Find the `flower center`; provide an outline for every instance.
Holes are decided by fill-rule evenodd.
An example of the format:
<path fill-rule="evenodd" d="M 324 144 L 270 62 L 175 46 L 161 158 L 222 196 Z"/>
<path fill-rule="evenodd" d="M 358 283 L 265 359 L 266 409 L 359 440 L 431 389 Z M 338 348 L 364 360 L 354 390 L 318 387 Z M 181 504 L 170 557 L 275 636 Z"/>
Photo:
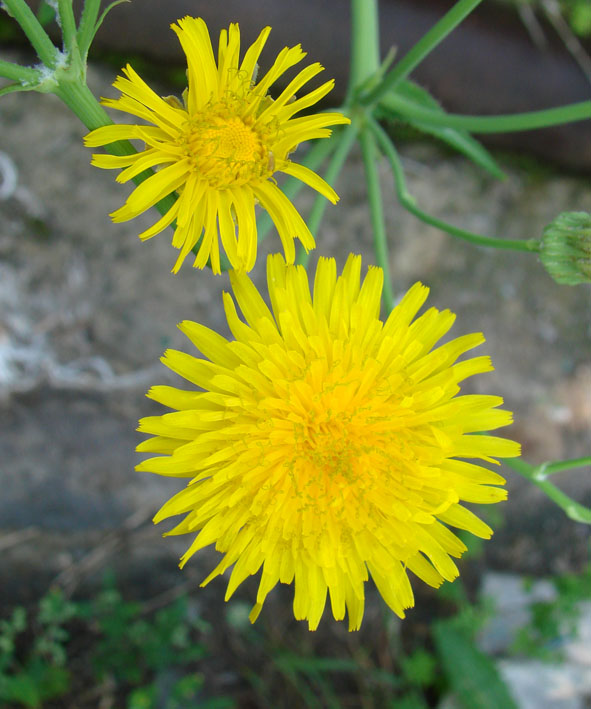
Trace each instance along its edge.
<path fill-rule="evenodd" d="M 353 475 L 353 465 L 359 453 L 359 447 L 345 417 L 341 415 L 333 418 L 329 418 L 320 422 L 309 421 L 305 428 L 300 453 L 301 458 L 310 464 L 320 473 L 331 479 L 340 478 L 349 481 Z"/>
<path fill-rule="evenodd" d="M 185 154 L 189 159 L 193 169 L 215 189 L 224 189 L 245 184 L 266 178 L 272 174 L 270 162 L 270 152 L 252 124 L 237 116 L 227 115 L 227 110 L 223 110 L 214 115 L 210 109 L 205 116 L 192 118 L 188 123 L 182 142 Z"/>

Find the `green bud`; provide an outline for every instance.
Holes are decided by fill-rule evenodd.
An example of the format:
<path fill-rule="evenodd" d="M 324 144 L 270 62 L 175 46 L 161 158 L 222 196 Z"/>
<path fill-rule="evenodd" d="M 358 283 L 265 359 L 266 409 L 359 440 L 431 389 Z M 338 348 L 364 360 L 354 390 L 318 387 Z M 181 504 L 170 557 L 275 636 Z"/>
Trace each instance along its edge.
<path fill-rule="evenodd" d="M 545 227 L 540 247 L 540 257 L 544 266 L 554 280 L 560 284 L 575 285 L 583 283 L 591 283 L 591 214 L 584 212 L 562 212 L 555 220 Z"/>

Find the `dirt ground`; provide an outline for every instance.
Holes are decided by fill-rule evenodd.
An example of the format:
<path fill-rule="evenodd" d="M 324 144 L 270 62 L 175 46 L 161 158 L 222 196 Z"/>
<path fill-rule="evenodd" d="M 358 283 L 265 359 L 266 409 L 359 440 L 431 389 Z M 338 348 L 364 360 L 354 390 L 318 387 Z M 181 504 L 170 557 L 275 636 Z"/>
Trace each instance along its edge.
<path fill-rule="evenodd" d="M 155 584 L 160 588 L 204 577 L 214 552 L 201 554 L 181 576 L 175 565 L 188 540 L 162 539 L 150 521 L 157 508 L 184 483 L 134 472 L 137 418 L 160 412 L 143 394 L 151 384 L 175 381 L 158 360 L 166 346 L 188 348 L 175 323 L 191 318 L 226 333 L 220 297 L 229 280 L 184 266 L 176 277 L 169 272 L 175 258 L 168 233 L 142 244 L 136 234 L 155 219 L 153 213 L 128 224 L 113 225 L 107 215 L 120 205 L 128 191 L 115 183 L 112 173 L 90 167 L 90 152 L 82 147 L 83 126 L 52 96 L 14 94 L 0 98 L 0 324 L 0 579 L 5 602 L 31 600 L 57 579 L 70 592 L 96 578 L 107 564 L 137 584 Z M 591 417 L 591 288 L 558 286 L 549 278 L 535 256 L 474 248 L 417 221 L 398 205 L 385 163 L 381 165 L 394 289 L 399 296 L 418 278 L 431 287 L 430 304 L 458 314 L 452 335 L 483 330 L 496 370 L 468 384 L 472 391 L 501 394 L 516 417 L 509 435 L 522 442 L 525 460 L 535 462 L 589 454 Z M 508 167 L 506 181 L 497 182 L 463 160 L 430 144 L 412 143 L 401 146 L 410 189 L 424 209 L 465 228 L 505 238 L 535 238 L 560 210 L 591 210 L 589 180 L 500 156 Z M 501 511 L 504 521 L 486 548 L 485 563 L 491 568 L 536 574 L 578 569 L 589 556 L 589 528 L 570 520 L 531 485 L 506 469 L 510 494 Z M 336 185 L 341 203 L 329 209 L 318 238 L 318 254 L 335 256 L 341 267 L 349 251 L 362 252 L 365 264 L 374 263 L 361 157 L 355 152 Z M 562 475 L 558 484 L 582 503 L 591 504 L 591 476 L 588 468 Z M 96 94 L 109 95 L 113 72 L 94 66 L 90 81 Z M 296 201 L 304 214 L 313 200 L 308 190 Z M 260 250 L 279 250 L 277 236 L 271 234 Z M 253 277 L 263 284 L 264 258 L 260 258 Z M 250 602 L 248 585 L 237 594 Z M 210 592 L 222 596 L 221 582 Z"/>

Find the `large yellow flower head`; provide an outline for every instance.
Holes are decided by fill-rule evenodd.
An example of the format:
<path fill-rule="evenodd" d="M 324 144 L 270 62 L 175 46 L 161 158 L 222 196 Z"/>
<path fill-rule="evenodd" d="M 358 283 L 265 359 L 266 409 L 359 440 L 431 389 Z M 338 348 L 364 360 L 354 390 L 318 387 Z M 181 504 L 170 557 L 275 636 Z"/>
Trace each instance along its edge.
<path fill-rule="evenodd" d="M 128 64 L 113 84 L 123 95 L 117 99 L 103 99 L 104 105 L 139 117 L 153 125 L 114 125 L 98 128 L 85 137 L 85 145 L 94 147 L 125 139 L 139 139 L 145 143 L 145 150 L 128 156 L 93 155 L 93 164 L 102 168 L 124 168 L 117 178 L 118 182 L 126 182 L 148 168 L 160 167 L 159 171 L 136 188 L 123 206 L 111 215 L 115 222 L 131 220 L 176 190 L 180 197 L 164 216 L 139 236 L 143 239 L 150 238 L 177 222 L 172 244 L 181 251 L 172 271 L 177 272 L 188 253 L 199 243 L 194 265 L 202 269 L 210 259 L 214 273 L 220 273 L 219 238 L 233 269 L 249 271 L 255 263 L 257 247 L 255 201 L 267 210 L 277 228 L 288 262 L 293 263 L 295 255 L 294 238 L 299 238 L 306 249 L 314 248 L 314 239 L 300 215 L 274 182 L 273 175 L 279 171 L 297 177 L 334 203 L 339 199 L 333 189 L 311 170 L 290 160 L 288 155 L 303 141 L 330 136 L 329 125 L 348 123 L 349 119 L 338 113 L 323 113 L 294 118 L 295 114 L 315 104 L 333 88 L 333 80 L 296 99 L 296 93 L 324 68 L 317 62 L 300 71 L 274 101 L 268 94 L 269 88 L 281 76 L 306 56 L 299 45 L 282 50 L 267 73 L 256 83 L 257 61 L 271 29 L 265 28 L 240 62 L 240 33 L 237 23 L 220 32 L 217 65 L 207 27 L 202 19 L 186 17 L 171 26 L 179 39 L 188 61 L 188 87 L 184 95 L 184 105 L 174 99 L 158 97 Z"/>
<path fill-rule="evenodd" d="M 432 308 L 413 321 L 429 290 L 417 282 L 383 323 L 379 318 L 383 271 L 371 266 L 360 288 L 361 257 L 350 256 L 339 278 L 334 259 L 320 259 L 311 296 L 306 271 L 276 255 L 267 260 L 271 311 L 246 274 L 230 273 L 234 296 L 247 323 L 240 319 L 231 295 L 223 296 L 232 342 L 199 324 L 187 321 L 179 326 L 207 360 L 169 349 L 162 360 L 168 367 L 204 391 L 188 391 L 166 386 L 154 386 L 147 396 L 177 411 L 140 420 L 139 430 L 154 435 L 137 448 L 161 455 L 141 462 L 137 470 L 190 478 L 189 484 L 162 507 L 154 521 L 181 514 L 187 515 L 170 534 L 199 533 L 182 559 L 182 566 L 197 550 L 213 544 L 224 557 L 203 584 L 232 567 L 226 595 L 227 600 L 243 580 L 263 569 L 251 620 L 256 618 L 269 591 L 279 582 L 295 585 L 294 612 L 296 619 L 307 619 L 311 630 L 317 628 L 329 592 L 334 618 L 343 619 L 347 609 L 350 629 L 359 629 L 364 611 L 364 585 L 370 575 L 387 604 L 400 616 L 414 603 L 408 571 L 434 587 L 459 575 L 451 557 L 460 557 L 466 547 L 449 527 L 464 529 L 488 539 L 493 531 L 461 503 L 494 503 L 506 498 L 502 477 L 468 458 L 494 463 L 494 457 L 518 456 L 519 444 L 500 437 L 470 434 L 511 424 L 512 413 L 499 409 L 500 396 L 458 395 L 462 379 L 494 369 L 487 355 L 455 361 L 485 340 L 481 333 L 464 335 L 432 349 L 453 324 L 454 314 Z"/>

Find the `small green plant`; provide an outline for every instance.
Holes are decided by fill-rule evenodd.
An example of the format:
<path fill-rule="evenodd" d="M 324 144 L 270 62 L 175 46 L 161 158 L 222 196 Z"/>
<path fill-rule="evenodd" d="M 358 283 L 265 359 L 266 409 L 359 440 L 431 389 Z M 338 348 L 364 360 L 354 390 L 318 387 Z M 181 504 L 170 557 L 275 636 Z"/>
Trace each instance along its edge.
<path fill-rule="evenodd" d="M 580 574 L 567 574 L 555 577 L 553 581 L 557 594 L 553 600 L 532 603 L 530 622 L 518 631 L 512 649 L 514 653 L 546 660 L 561 660 L 563 640 L 576 636 L 580 614 L 580 603 L 591 598 L 591 564 Z M 532 583 L 528 579 L 526 589 Z"/>
<path fill-rule="evenodd" d="M 433 627 L 433 635 L 438 656 L 442 664 L 449 690 L 453 693 L 460 709 L 516 709 L 516 705 L 500 676 L 492 660 L 476 647 L 473 632 L 469 633 L 463 624 L 453 619 L 436 622 Z"/>
<path fill-rule="evenodd" d="M 578 36 L 587 38 L 591 36 L 591 6 L 587 0 L 562 0 L 565 7 L 567 18 L 572 29 Z"/>
<path fill-rule="evenodd" d="M 26 610 L 19 606 L 14 609 L 9 619 L 0 621 L 0 702 L 8 702 L 15 705 L 34 708 L 43 706 L 44 701 L 61 696 L 69 690 L 71 677 L 66 665 L 67 658 L 66 647 L 69 635 L 63 626 L 77 614 L 75 605 L 66 600 L 60 590 L 51 590 L 48 594 L 41 599 L 36 616 L 28 619 Z M 33 633 L 33 640 L 23 654 L 19 650 L 19 646 L 25 644 L 26 636 Z"/>
<path fill-rule="evenodd" d="M 203 676 L 195 671 L 197 662 L 205 657 L 207 650 L 197 638 L 210 630 L 209 626 L 191 611 L 186 598 L 182 597 L 152 614 L 146 613 L 141 603 L 125 600 L 111 579 L 93 600 L 73 602 L 67 600 L 59 589 L 50 590 L 39 602 L 37 613 L 33 615 L 20 606 L 15 608 L 9 618 L 0 621 L 0 706 L 42 707 L 50 700 L 64 700 L 75 692 L 73 662 L 80 659 L 72 649 L 73 635 L 84 638 L 84 664 L 91 674 L 82 678 L 82 682 L 90 682 L 97 687 L 108 680 L 129 709 L 148 709 L 164 706 L 168 709 L 190 709 L 197 706 L 212 709 L 227 709 L 234 704 L 227 698 L 208 705 L 198 698 L 203 686 Z"/>
<path fill-rule="evenodd" d="M 154 611 L 149 604 L 125 598 L 110 575 L 94 599 L 70 601 L 58 590 L 49 590 L 32 613 L 19 606 L 0 625 L 0 707 L 94 707 L 104 694 L 120 709 L 233 709 L 248 700 L 252 706 L 279 708 L 297 706 L 306 709 L 336 709 L 348 705 L 375 706 L 397 709 L 425 709 L 451 692 L 459 707 L 489 709 L 514 706 L 491 660 L 476 648 L 475 634 L 489 612 L 481 602 L 474 605 L 461 581 L 444 585 L 433 603 L 442 603 L 448 619 L 427 625 L 427 632 L 419 639 L 412 634 L 406 637 L 401 625 L 384 626 L 377 653 L 353 642 L 349 652 L 333 655 L 323 639 L 319 645 L 312 633 L 290 641 L 288 620 L 276 638 L 249 625 L 245 612 L 238 618 L 235 611 L 220 619 L 216 632 L 195 611 L 184 595 Z M 573 607 L 584 593 L 591 571 L 584 577 L 564 576 L 557 580 L 563 610 Z M 218 678 L 229 670 L 235 684 L 225 692 L 217 688 Z M 439 616 L 439 605 L 432 612 Z M 478 698 L 470 705 L 469 697 Z"/>
<path fill-rule="evenodd" d="M 179 598 L 150 617 L 143 613 L 142 603 L 125 600 L 111 581 L 95 600 L 79 604 L 81 616 L 87 620 L 95 636 L 91 654 L 91 662 L 96 678 L 100 680 L 111 679 L 120 687 L 130 687 L 126 705 L 131 709 L 145 709 L 164 705 L 171 709 L 196 706 L 197 695 L 203 684 L 201 675 L 193 671 L 196 663 L 207 655 L 206 647 L 195 639 L 198 635 L 209 630 L 209 626 L 189 609 L 186 597 Z M 157 679 L 167 676 L 166 687 L 160 686 Z"/>

